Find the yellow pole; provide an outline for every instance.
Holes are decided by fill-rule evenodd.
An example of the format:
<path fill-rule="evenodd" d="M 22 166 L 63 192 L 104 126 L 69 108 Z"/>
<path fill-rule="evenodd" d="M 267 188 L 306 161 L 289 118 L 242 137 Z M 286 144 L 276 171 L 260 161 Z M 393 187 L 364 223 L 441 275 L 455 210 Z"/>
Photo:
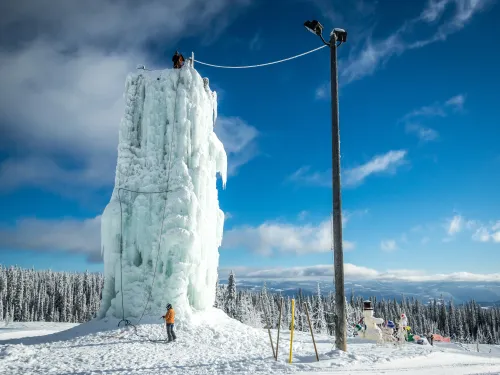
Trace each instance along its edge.
<path fill-rule="evenodd" d="M 295 301 L 296 300 L 292 299 L 291 304 L 292 313 L 291 318 L 291 324 L 290 348 L 289 359 L 289 363 L 292 363 L 292 353 L 293 341 L 294 323 L 294 317 L 295 305 Z"/>

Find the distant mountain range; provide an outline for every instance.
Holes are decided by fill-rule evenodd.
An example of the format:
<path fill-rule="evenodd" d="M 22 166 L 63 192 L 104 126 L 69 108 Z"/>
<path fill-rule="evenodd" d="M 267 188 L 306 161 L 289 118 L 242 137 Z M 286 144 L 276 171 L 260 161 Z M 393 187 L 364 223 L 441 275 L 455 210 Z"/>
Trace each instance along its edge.
<path fill-rule="evenodd" d="M 473 299 L 483 306 L 500 306 L 500 282 L 494 282 L 417 282 L 364 280 L 362 281 L 345 281 L 346 296 L 349 298 L 351 294 L 365 298 L 374 297 L 378 299 L 394 299 L 401 300 L 402 297 L 419 299 L 424 303 L 432 299 L 444 298 L 446 300 L 453 300 L 456 305 Z M 317 290 L 317 281 L 299 280 L 295 281 L 289 280 L 266 280 L 266 286 L 269 291 L 278 291 L 287 296 L 297 295 L 300 287 L 303 295 L 315 294 Z M 260 291 L 264 283 L 262 280 L 243 279 L 236 279 L 238 288 Z M 332 282 L 319 281 L 322 294 L 326 294 L 335 289 Z M 220 282 L 225 285 L 224 280 Z"/>

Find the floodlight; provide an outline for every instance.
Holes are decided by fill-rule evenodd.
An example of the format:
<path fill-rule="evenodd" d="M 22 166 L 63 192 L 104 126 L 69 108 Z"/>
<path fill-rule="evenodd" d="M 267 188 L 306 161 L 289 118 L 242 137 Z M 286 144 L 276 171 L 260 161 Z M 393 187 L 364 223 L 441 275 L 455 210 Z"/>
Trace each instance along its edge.
<path fill-rule="evenodd" d="M 319 21 L 315 20 L 311 21 L 306 21 L 304 24 L 307 30 L 319 36 L 323 35 L 322 34 L 323 26 L 321 25 Z"/>
<path fill-rule="evenodd" d="M 336 37 L 336 40 L 342 43 L 346 42 L 347 36 L 347 31 L 343 29 L 339 28 L 335 28 L 333 31 Z"/>

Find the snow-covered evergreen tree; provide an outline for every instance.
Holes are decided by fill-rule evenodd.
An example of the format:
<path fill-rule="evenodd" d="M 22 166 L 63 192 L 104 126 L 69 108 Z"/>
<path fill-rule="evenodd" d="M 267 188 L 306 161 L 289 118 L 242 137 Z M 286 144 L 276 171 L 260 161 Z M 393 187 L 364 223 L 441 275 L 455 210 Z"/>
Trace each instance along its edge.
<path fill-rule="evenodd" d="M 312 314 L 313 328 L 315 332 L 321 334 L 326 333 L 327 327 L 325 316 L 324 305 L 323 298 L 321 294 L 320 284 L 317 282 L 317 289 L 313 304 L 313 312 Z"/>
<path fill-rule="evenodd" d="M 237 313 L 236 308 L 236 286 L 235 277 L 233 271 L 230 272 L 228 279 L 228 284 L 227 284 L 225 300 L 224 306 L 224 310 L 228 316 L 235 318 L 233 317 L 235 317 Z"/>

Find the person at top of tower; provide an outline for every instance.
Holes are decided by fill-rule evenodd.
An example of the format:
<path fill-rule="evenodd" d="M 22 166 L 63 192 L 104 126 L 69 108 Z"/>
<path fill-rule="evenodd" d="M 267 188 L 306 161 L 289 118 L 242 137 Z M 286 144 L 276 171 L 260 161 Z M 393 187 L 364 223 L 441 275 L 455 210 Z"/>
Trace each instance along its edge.
<path fill-rule="evenodd" d="M 183 65 L 185 60 L 182 54 L 179 54 L 179 53 L 177 50 L 172 58 L 173 66 L 174 69 L 180 69 Z"/>

